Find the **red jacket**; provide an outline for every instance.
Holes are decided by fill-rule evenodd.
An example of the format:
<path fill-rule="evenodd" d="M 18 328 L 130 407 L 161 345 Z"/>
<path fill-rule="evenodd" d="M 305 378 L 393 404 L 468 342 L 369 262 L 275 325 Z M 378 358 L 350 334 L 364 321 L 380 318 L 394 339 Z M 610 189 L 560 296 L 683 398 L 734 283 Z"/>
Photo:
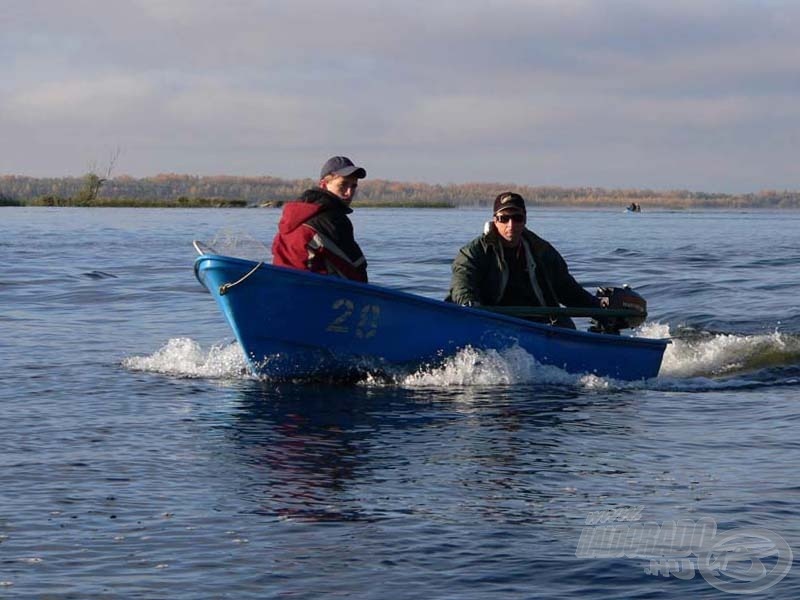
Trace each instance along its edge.
<path fill-rule="evenodd" d="M 304 192 L 300 199 L 287 203 L 284 208 L 272 246 L 273 264 L 324 274 L 329 274 L 367 283 L 367 262 L 353 235 L 353 226 L 348 216 L 352 211 L 340 198 L 322 189 L 312 189 Z"/>

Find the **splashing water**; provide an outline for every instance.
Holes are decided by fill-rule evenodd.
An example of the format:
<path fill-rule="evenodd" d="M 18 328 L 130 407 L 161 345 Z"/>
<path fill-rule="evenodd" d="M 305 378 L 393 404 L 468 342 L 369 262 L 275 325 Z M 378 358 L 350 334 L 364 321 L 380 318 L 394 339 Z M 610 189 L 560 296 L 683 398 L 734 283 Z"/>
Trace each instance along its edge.
<path fill-rule="evenodd" d="M 687 378 L 700 376 L 709 377 L 720 377 L 737 375 L 766 368 L 800 364 L 800 337 L 776 331 L 768 334 L 748 335 L 688 331 L 679 333 L 668 347 L 665 353 L 660 372 L 659 377 Z M 656 329 L 666 338 L 669 334 L 669 327 L 662 325 L 655 325 L 647 333 L 649 338 Z"/>
<path fill-rule="evenodd" d="M 658 378 L 644 382 L 623 382 L 587 374 L 581 375 L 571 374 L 553 366 L 543 365 L 519 346 L 501 350 L 482 350 L 466 348 L 434 365 L 424 365 L 412 372 L 399 370 L 389 373 L 368 373 L 360 383 L 367 386 L 436 387 L 531 384 L 568 386 L 591 390 L 646 388 L 667 389 L 706 389 L 719 385 L 713 381 L 722 379 L 730 384 L 732 378 L 765 368 L 800 364 L 800 336 L 778 332 L 762 335 L 742 335 L 689 331 L 681 331 L 667 348 Z M 187 378 L 238 379 L 251 378 L 240 345 L 235 342 L 217 345 L 205 350 L 194 340 L 187 338 L 173 338 L 152 355 L 125 358 L 122 363 L 125 368 Z M 648 323 L 633 332 L 636 337 L 659 338 L 671 337 L 669 325 Z"/>
<path fill-rule="evenodd" d="M 453 356 L 446 359 L 442 365 L 434 367 L 426 366 L 411 374 L 398 378 L 397 383 L 409 387 L 431 386 L 442 387 L 453 386 L 531 383 L 547 383 L 569 385 L 575 384 L 579 378 L 555 367 L 542 365 L 518 345 L 502 351 L 465 348 Z"/>
<path fill-rule="evenodd" d="M 249 234 L 227 228 L 217 232 L 209 245 L 211 250 L 215 253 L 256 261 L 271 261 L 271 250 L 261 241 Z"/>
<path fill-rule="evenodd" d="M 246 363 L 240 345 L 235 342 L 223 345 L 215 345 L 205 352 L 198 343 L 188 338 L 172 338 L 163 347 L 150 356 L 136 356 L 127 358 L 122 361 L 123 367 L 136 371 L 154 372 L 183 378 L 212 378 L 212 379 L 249 377 Z"/>

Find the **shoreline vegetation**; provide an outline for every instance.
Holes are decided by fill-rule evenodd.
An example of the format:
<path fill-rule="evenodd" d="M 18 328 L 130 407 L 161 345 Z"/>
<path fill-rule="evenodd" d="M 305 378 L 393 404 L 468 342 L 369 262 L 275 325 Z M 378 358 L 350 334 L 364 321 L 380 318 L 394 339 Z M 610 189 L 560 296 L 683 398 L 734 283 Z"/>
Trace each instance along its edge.
<path fill-rule="evenodd" d="M 153 177 L 135 178 L 125 175 L 104 179 L 90 173 L 82 177 L 41 178 L 13 175 L 0 176 L 0 206 L 48 206 L 222 208 L 277 207 L 300 196 L 303 191 L 314 186 L 316 182 L 310 179 L 290 180 L 267 176 L 256 177 L 161 174 Z M 381 180 L 365 180 L 359 187 L 358 207 L 398 207 L 427 208 L 488 207 L 496 194 L 502 191 L 513 191 L 523 195 L 531 206 L 582 208 L 623 208 L 635 203 L 647 208 L 674 209 L 719 208 L 800 209 L 800 191 L 764 190 L 756 193 L 734 194 L 692 192 L 687 190 L 611 189 L 592 187 L 566 188 L 550 186 L 522 186 L 505 183 L 471 183 L 442 185 Z"/>

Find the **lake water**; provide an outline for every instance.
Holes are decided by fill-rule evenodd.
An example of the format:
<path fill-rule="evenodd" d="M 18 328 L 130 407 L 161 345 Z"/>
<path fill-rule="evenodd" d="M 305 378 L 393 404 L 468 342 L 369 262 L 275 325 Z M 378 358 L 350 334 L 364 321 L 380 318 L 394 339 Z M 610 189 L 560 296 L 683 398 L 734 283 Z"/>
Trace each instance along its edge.
<path fill-rule="evenodd" d="M 800 212 L 648 211 L 531 210 L 529 226 L 557 246 L 584 287 L 629 283 L 648 299 L 649 320 L 636 335 L 673 338 L 658 378 L 627 384 L 543 369 L 521 351 L 462 353 L 436 369 L 346 386 L 283 384 L 252 379 L 216 303 L 193 277 L 193 238 L 263 259 L 280 215 L 274 210 L 1 208 L 0 230 L 0 598 L 94 599 L 287 598 L 718 598 L 744 591 L 765 598 L 798 598 L 800 589 L 790 550 L 800 548 L 800 394 Z M 358 238 L 369 260 L 370 282 L 443 298 L 449 283 L 449 263 L 459 247 L 481 232 L 486 210 L 357 209 L 353 216 Z M 665 537 L 673 520 L 683 527 L 714 523 L 717 534 L 696 545 Z M 633 534 L 642 523 L 661 531 L 660 545 L 647 549 Z M 628 546 L 605 537 L 615 526 Z"/>

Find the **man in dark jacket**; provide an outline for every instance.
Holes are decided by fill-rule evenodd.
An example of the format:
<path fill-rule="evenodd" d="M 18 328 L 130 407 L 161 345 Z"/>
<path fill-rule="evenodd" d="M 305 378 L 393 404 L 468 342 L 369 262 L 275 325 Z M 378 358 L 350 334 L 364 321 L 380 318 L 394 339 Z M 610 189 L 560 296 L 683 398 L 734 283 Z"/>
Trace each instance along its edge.
<path fill-rule="evenodd" d="M 600 308 L 600 300 L 581 287 L 569 272 L 566 262 L 552 245 L 526 228 L 526 209 L 524 200 L 519 194 L 506 192 L 497 196 L 494 202 L 492 222 L 488 223 L 484 234 L 462 248 L 452 263 L 452 281 L 448 301 L 470 306 L 490 305 L 509 306 L 559 306 Z M 556 325 L 575 328 L 573 321 L 565 316 L 558 319 L 541 319 Z"/>
<path fill-rule="evenodd" d="M 272 246 L 273 264 L 324 274 L 328 274 L 367 283 L 367 263 L 361 249 L 354 239 L 353 226 L 348 216 L 352 211 L 350 204 L 356 194 L 359 179 L 366 178 L 366 169 L 356 166 L 348 157 L 336 156 L 326 161 L 321 170 L 318 188 L 306 190 L 298 200 L 287 203 L 284 208 Z"/>

